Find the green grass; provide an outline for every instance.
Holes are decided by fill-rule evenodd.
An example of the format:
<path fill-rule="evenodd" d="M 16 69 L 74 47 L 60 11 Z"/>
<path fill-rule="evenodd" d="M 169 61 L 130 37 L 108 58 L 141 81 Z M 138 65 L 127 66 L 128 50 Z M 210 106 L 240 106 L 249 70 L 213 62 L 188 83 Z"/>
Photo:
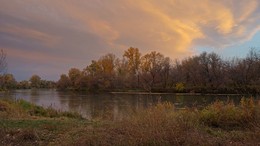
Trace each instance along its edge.
<path fill-rule="evenodd" d="M 14 101 L 10 100 L 0 100 L 0 116 L 7 118 L 21 118 L 33 116 L 44 117 L 54 118 L 57 117 L 65 117 L 83 119 L 83 117 L 79 114 L 75 112 L 63 112 L 55 110 L 51 108 L 44 108 L 28 102 L 24 100 L 18 100 Z"/>
<path fill-rule="evenodd" d="M 171 103 L 161 103 L 144 111 L 139 111 L 131 115 L 120 121 L 98 120 L 100 121 L 87 121 L 77 114 L 68 112 L 61 112 L 48 108 L 47 109 L 34 105 L 22 100 L 16 101 L 6 101 L 0 100 L 0 143 L 4 145 L 114 145 L 203 145 L 260 145 L 260 103 L 256 103 L 251 99 L 242 98 L 240 105 L 236 106 L 231 102 L 222 102 L 218 101 L 201 110 L 195 108 L 191 109 L 177 110 Z"/>
<path fill-rule="evenodd" d="M 49 108 L 45 108 L 35 105 L 23 100 L 12 101 L 10 100 L 0 100 L 0 144 L 7 145 L 49 145 L 53 143 L 57 142 L 60 137 L 69 131 L 75 129 L 79 127 L 85 127 L 83 126 L 89 123 L 89 122 L 83 119 L 78 113 L 66 112 L 62 112 Z"/>

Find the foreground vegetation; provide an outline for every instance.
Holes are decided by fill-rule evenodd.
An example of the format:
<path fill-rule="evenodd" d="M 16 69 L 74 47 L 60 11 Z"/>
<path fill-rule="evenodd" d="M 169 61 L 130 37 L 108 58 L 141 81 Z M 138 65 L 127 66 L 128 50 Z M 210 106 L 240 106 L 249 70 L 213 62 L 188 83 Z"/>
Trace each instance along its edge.
<path fill-rule="evenodd" d="M 236 106 L 231 102 L 225 103 L 218 101 L 201 110 L 194 109 L 176 110 L 172 104 L 168 103 L 162 103 L 143 111 L 139 111 L 131 116 L 129 116 L 120 121 L 100 120 L 95 120 L 89 121 L 84 119 L 76 113 L 64 112 L 60 112 L 49 108 L 45 109 L 41 107 L 33 105 L 23 100 L 13 101 L 0 100 L 0 145 L 260 145 L 260 102 L 256 103 L 251 99 L 242 99 L 240 105 Z"/>

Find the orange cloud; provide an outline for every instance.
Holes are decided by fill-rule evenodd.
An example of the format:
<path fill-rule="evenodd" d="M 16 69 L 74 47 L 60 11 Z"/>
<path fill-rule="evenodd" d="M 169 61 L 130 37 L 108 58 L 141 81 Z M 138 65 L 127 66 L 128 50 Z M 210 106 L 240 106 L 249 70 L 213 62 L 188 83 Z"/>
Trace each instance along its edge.
<path fill-rule="evenodd" d="M 10 3 L 3 5 L 13 11 L 13 8 L 24 13 L 29 18 L 33 18 L 39 21 L 48 21 L 52 20 L 60 25 L 67 25 L 67 28 L 72 28 L 80 32 L 88 32 L 98 37 L 106 44 L 108 48 L 119 48 L 123 50 L 130 46 L 138 47 L 146 52 L 151 49 L 155 49 L 171 57 L 187 56 L 195 52 L 191 49 L 198 46 L 224 47 L 235 42 L 241 42 L 249 39 L 258 31 L 259 23 L 259 16 L 256 12 L 259 8 L 259 0 L 246 1 L 240 0 L 220 0 L 216 1 L 212 0 L 200 0 L 199 2 L 192 0 L 187 0 L 183 1 L 177 0 L 167 0 L 163 1 L 153 0 L 126 0 L 102 1 L 78 0 L 74 2 L 68 1 L 63 1 L 47 0 L 45 1 L 39 1 L 31 3 L 17 3 L 16 7 L 12 7 Z M 58 42 L 59 38 L 58 39 L 43 32 L 26 28 L 4 28 L 5 30 L 22 37 L 24 33 L 26 37 L 41 41 L 47 43 L 54 44 Z M 39 8 L 36 14 L 32 13 L 28 9 L 32 4 L 34 9 Z M 70 37 L 68 33 L 68 36 L 58 36 L 61 37 Z M 44 18 L 38 16 L 44 16 Z M 1 31 L 4 31 L 2 27 Z"/>
<path fill-rule="evenodd" d="M 115 40 L 119 37 L 119 33 L 114 29 L 111 26 L 109 22 L 97 17 L 95 13 L 95 12 L 88 11 L 85 7 L 84 9 L 84 2 L 82 6 L 81 3 L 75 2 L 76 3 L 67 2 L 69 1 L 65 1 L 61 2 L 52 2 L 52 5 L 64 13 L 64 15 L 69 16 L 71 20 L 75 22 L 76 26 L 75 24 L 74 28 L 79 30 L 84 31 L 90 32 L 98 36 L 108 43 L 108 44 L 112 45 L 114 40 Z"/>
<path fill-rule="evenodd" d="M 154 17 L 155 17 L 155 19 L 161 23 L 163 28 L 167 28 L 166 31 L 160 33 L 163 34 L 161 39 L 164 40 L 166 35 L 166 40 L 169 41 L 171 40 L 175 48 L 178 52 L 183 52 L 191 43 L 193 39 L 204 37 L 202 33 L 196 25 L 192 25 L 183 21 L 176 19 L 165 13 L 159 8 L 152 4 L 146 1 L 141 1 L 140 5 L 141 9 L 145 11 Z M 177 38 L 178 42 L 177 42 L 173 40 Z M 171 35 L 170 36 L 171 32 L 174 32 L 171 34 L 177 34 L 175 35 Z M 158 31 L 160 29 L 159 27 Z"/>

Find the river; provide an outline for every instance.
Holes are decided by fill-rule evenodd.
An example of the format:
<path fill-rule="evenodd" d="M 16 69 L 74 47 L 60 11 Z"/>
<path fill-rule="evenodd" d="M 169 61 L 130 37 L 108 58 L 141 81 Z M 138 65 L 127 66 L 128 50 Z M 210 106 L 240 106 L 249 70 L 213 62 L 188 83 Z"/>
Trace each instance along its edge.
<path fill-rule="evenodd" d="M 7 92 L 0 92 L 0 98 L 23 99 L 41 106 L 48 107 L 63 111 L 74 111 L 79 113 L 88 119 L 103 118 L 108 118 L 116 120 L 121 118 L 133 112 L 145 109 L 160 102 L 168 101 L 174 104 L 177 109 L 181 109 L 187 107 L 197 107 L 199 108 L 204 107 L 213 102 L 217 100 L 225 101 L 230 100 L 234 101 L 235 104 L 238 104 L 243 95 L 200 95 L 178 94 L 151 94 L 141 93 L 137 94 L 115 93 L 93 94 L 80 93 L 66 92 L 59 92 L 55 90 L 49 89 L 33 89 L 29 90 L 15 90 Z M 259 97 L 255 97 L 258 101 L 260 98 Z"/>

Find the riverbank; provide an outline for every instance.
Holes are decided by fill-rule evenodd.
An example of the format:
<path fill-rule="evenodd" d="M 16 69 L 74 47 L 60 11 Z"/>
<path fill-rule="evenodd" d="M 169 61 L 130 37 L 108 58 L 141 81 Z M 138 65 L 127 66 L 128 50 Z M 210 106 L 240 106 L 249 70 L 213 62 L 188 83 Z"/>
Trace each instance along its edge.
<path fill-rule="evenodd" d="M 176 110 L 172 104 L 168 103 L 161 103 L 144 111 L 139 111 L 131 115 L 120 121 L 114 121 L 101 119 L 89 121 L 82 118 L 78 113 L 64 112 L 57 111 L 49 108 L 47 109 L 31 104 L 23 100 L 12 101 L 0 100 L 0 141 L 1 145 L 260 145 L 260 102 L 255 103 L 252 99 L 242 99 L 240 105 L 236 106 L 231 102 L 226 103 L 220 102 L 216 102 L 201 110 L 194 109 Z"/>

